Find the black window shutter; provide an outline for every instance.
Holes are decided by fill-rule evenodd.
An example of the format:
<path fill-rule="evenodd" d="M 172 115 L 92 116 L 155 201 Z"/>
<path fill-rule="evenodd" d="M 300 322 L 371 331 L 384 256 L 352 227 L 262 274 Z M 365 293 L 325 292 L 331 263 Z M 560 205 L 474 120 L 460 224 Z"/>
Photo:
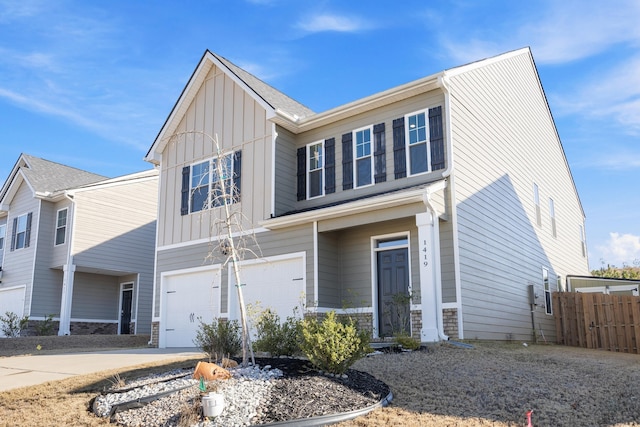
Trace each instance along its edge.
<path fill-rule="evenodd" d="M 242 151 L 238 151 L 234 152 L 233 163 L 233 183 L 234 187 L 233 192 L 233 198 L 234 202 L 239 202 L 241 197 L 241 175 L 242 163 L 241 161 Z"/>
<path fill-rule="evenodd" d="M 31 225 L 32 223 L 32 214 L 31 212 L 27 214 L 27 219 L 25 235 L 25 239 L 24 246 L 25 248 L 30 246 Z"/>
<path fill-rule="evenodd" d="M 306 200 L 306 147 L 302 147 L 297 149 L 297 201 Z"/>
<path fill-rule="evenodd" d="M 395 179 L 404 178 L 407 174 L 406 170 L 405 133 L 404 117 L 393 120 L 393 133 L 394 155 L 394 175 Z"/>
<path fill-rule="evenodd" d="M 187 215 L 189 212 L 189 200 L 190 182 L 189 184 L 190 178 L 190 166 L 185 166 L 182 170 L 182 175 L 181 198 L 181 215 Z"/>
<path fill-rule="evenodd" d="M 352 133 L 342 134 L 342 150 L 343 180 L 343 190 L 353 189 L 353 156 L 352 137 Z"/>
<path fill-rule="evenodd" d="M 431 161 L 431 168 L 433 171 L 445 168 L 444 141 L 444 137 L 442 115 L 442 107 L 439 106 L 434 108 L 429 109 L 429 127 L 430 139 Z"/>
<path fill-rule="evenodd" d="M 384 182 L 386 181 L 386 162 L 385 155 L 386 151 L 385 144 L 385 123 L 381 123 L 373 126 L 374 139 L 374 156 L 375 176 L 374 174 L 375 183 Z"/>
<path fill-rule="evenodd" d="M 16 238 L 17 222 L 17 218 L 14 218 L 13 221 L 12 236 L 11 241 L 11 245 L 10 250 L 13 251 L 14 251 L 16 242 Z"/>
<path fill-rule="evenodd" d="M 335 193 L 335 138 L 325 139 L 324 145 L 325 153 L 325 194 Z"/>

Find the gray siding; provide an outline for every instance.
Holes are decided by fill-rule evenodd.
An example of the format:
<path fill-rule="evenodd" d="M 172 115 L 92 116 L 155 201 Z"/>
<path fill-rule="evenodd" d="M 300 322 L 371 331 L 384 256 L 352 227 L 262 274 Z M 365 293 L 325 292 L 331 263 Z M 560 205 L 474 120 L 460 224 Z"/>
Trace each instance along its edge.
<path fill-rule="evenodd" d="M 453 228 L 450 221 L 444 221 L 440 220 L 439 224 L 440 238 L 441 279 L 442 281 L 442 303 L 453 303 L 457 302 L 455 275 L 454 250 L 453 239 Z"/>
<path fill-rule="evenodd" d="M 532 282 L 542 296 L 542 267 L 549 268 L 551 285 L 555 289 L 555 276 L 569 273 L 588 274 L 587 260 L 581 256 L 577 226 L 583 222 L 582 212 L 569 170 L 529 54 L 523 53 L 451 77 L 451 117 L 454 147 L 456 199 L 459 231 L 460 264 L 465 338 L 504 339 L 510 336 L 516 339 L 530 339 L 532 328 L 526 286 Z M 547 340 L 554 340 L 553 316 L 544 315 L 544 308 L 539 304 L 535 327 L 544 327 Z M 533 183 L 540 185 L 543 227 L 536 226 L 533 193 Z M 548 221 L 548 197 L 555 199 L 558 237 L 552 238 Z"/>
<path fill-rule="evenodd" d="M 306 263 L 307 281 L 306 286 L 307 306 L 312 306 L 316 300 L 314 296 L 313 239 L 313 230 L 311 225 L 296 227 L 282 231 L 277 231 L 255 234 L 257 245 L 250 243 L 251 238 L 245 239 L 250 248 L 261 257 L 265 258 L 273 256 L 301 252 L 306 252 Z M 154 305 L 154 317 L 159 317 L 161 273 L 199 267 L 209 264 L 223 264 L 227 258 L 220 254 L 217 244 L 213 243 L 198 243 L 171 249 L 161 249 L 157 251 L 156 291 Z M 228 268 L 222 268 L 221 307 L 227 307 L 228 291 Z M 245 260 L 254 258 L 247 252 Z"/>
<path fill-rule="evenodd" d="M 73 302 L 71 314 L 72 320 L 79 319 L 102 320 L 117 320 L 119 315 L 119 285 L 121 281 L 118 277 L 77 272 L 74 279 Z"/>
<path fill-rule="evenodd" d="M 3 265 L 3 276 L 0 288 L 6 288 L 16 286 L 26 285 L 24 315 L 31 315 L 31 311 L 30 302 L 32 297 L 33 285 L 34 261 L 36 254 L 39 217 L 39 208 L 40 202 L 34 198 L 27 184 L 23 182 L 20 185 L 11 203 L 10 210 L 7 220 L 7 241 Z M 32 212 L 32 224 L 30 246 L 26 248 L 10 251 L 13 226 L 13 219 L 19 216 Z"/>
<path fill-rule="evenodd" d="M 313 207 L 385 192 L 433 181 L 442 177 L 442 170 L 420 175 L 398 179 L 394 179 L 393 120 L 402 117 L 406 114 L 442 105 L 444 112 L 444 97 L 442 91 L 433 91 L 401 101 L 365 114 L 361 114 L 346 120 L 338 121 L 330 125 L 296 135 L 294 147 L 289 143 L 281 145 L 278 155 L 283 155 L 293 160 L 290 167 L 279 170 L 278 173 L 290 173 L 289 178 L 283 177 L 279 181 L 290 183 L 285 188 L 293 191 L 292 196 L 296 196 L 296 177 L 295 160 L 297 148 L 304 147 L 310 143 L 321 141 L 331 138 L 335 138 L 335 174 L 336 192 L 322 197 L 296 202 L 295 210 L 307 209 Z M 385 148 L 386 181 L 374 185 L 346 190 L 342 190 L 343 173 L 342 168 L 342 135 L 363 127 L 381 123 L 385 123 Z M 277 205 L 277 212 L 285 211 L 285 207 Z M 289 199 L 282 197 L 276 200 L 290 203 Z M 446 152 L 444 158 L 449 158 Z M 287 142 L 289 138 L 285 135 Z"/>
<path fill-rule="evenodd" d="M 47 242 L 45 237 L 43 236 L 41 241 L 44 246 L 49 244 L 52 249 L 52 253 L 50 265 L 56 268 L 60 268 L 66 263 L 70 245 L 72 225 L 72 217 L 73 213 L 71 207 L 71 202 L 65 199 L 65 200 L 54 204 L 51 208 L 51 216 L 46 220 L 50 222 L 49 228 L 51 231 L 50 242 Z M 67 208 L 67 225 L 66 230 L 65 243 L 61 245 L 55 245 L 55 240 L 57 221 L 57 215 L 59 210 Z"/>
<path fill-rule="evenodd" d="M 6 217 L 2 217 L 4 218 L 0 218 L 0 226 L 5 226 L 5 234 L 1 235 L 0 234 L 0 238 L 4 238 L 2 247 L 0 249 L 0 265 L 1 267 L 4 259 L 4 252 L 6 247 L 10 244 L 9 239 L 10 239 L 10 235 L 8 234 L 7 219 Z"/>
<path fill-rule="evenodd" d="M 277 132 L 275 162 L 275 215 L 277 216 L 296 209 L 297 196 L 297 165 L 295 141 L 295 136 L 285 129 L 278 127 Z"/>
<path fill-rule="evenodd" d="M 32 234 L 33 244 L 37 240 L 36 255 L 37 259 L 32 267 L 34 276 L 33 285 L 33 293 L 31 309 L 31 317 L 39 317 L 51 314 L 59 315 L 60 309 L 62 282 L 62 272 L 50 269 L 54 245 L 54 237 L 55 206 L 51 202 L 43 201 L 40 204 L 39 226 L 37 234 Z"/>

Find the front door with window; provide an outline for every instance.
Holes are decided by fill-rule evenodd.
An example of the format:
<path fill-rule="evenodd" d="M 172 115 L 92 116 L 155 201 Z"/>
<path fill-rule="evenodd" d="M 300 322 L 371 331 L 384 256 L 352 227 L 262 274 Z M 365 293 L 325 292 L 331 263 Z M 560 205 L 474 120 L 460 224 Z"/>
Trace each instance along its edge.
<path fill-rule="evenodd" d="M 120 325 L 120 334 L 129 334 L 131 333 L 130 329 L 132 305 L 133 289 L 123 289 L 122 292 L 121 304 Z"/>
<path fill-rule="evenodd" d="M 377 252 L 378 300 L 379 337 L 389 337 L 398 334 L 410 334 L 410 305 L 409 282 L 409 264 L 407 247 Z"/>

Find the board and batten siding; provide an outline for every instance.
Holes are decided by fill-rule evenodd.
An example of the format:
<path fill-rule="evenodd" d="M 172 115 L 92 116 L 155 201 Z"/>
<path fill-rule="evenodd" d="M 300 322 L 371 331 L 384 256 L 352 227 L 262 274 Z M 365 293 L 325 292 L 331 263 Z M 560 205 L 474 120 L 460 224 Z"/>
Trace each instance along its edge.
<path fill-rule="evenodd" d="M 542 295 L 542 267 L 549 268 L 551 286 L 555 288 L 555 275 L 588 273 L 587 259 L 581 256 L 577 226 L 583 223 L 583 213 L 532 59 L 527 51 L 505 59 L 466 70 L 450 77 L 452 134 L 455 169 L 453 173 L 455 182 L 464 329 L 464 337 L 471 339 L 531 339 L 532 329 L 527 284 L 535 284 L 537 293 Z M 548 341 L 554 337 L 553 317 L 545 314 L 541 297 L 536 314 L 536 328 L 543 327 Z M 534 182 L 540 186 L 543 227 L 536 226 L 533 191 Z M 552 236 L 548 219 L 548 197 L 554 198 L 556 210 L 557 238 Z"/>
<path fill-rule="evenodd" d="M 283 230 L 255 233 L 257 247 L 251 243 L 251 237 L 246 237 L 248 246 L 261 258 L 265 258 L 302 252 L 306 253 L 306 264 L 304 268 L 307 274 L 306 290 L 307 306 L 312 306 L 316 300 L 314 294 L 313 225 L 309 224 Z M 226 262 L 226 257 L 220 253 L 216 238 L 210 242 L 202 242 L 184 245 L 173 248 L 159 248 L 157 253 L 156 286 L 154 305 L 154 317 L 158 318 L 160 314 L 160 305 L 161 297 L 160 293 L 161 275 L 165 272 L 172 272 L 210 265 L 220 265 Z M 221 273 L 221 308 L 228 307 L 228 289 L 229 277 L 227 268 L 222 268 Z M 253 259 L 248 256 L 243 261 Z M 220 313 L 224 316 L 228 313 Z"/>
<path fill-rule="evenodd" d="M 216 157 L 217 150 L 213 138 L 217 135 L 222 151 L 242 150 L 241 197 L 240 207 L 242 215 L 246 218 L 245 229 L 253 228 L 260 221 L 271 215 L 272 147 L 272 124 L 266 120 L 266 111 L 241 87 L 214 65 L 202 83 L 196 95 L 183 116 L 178 118 L 179 122 L 174 135 L 170 136 L 162 155 L 160 186 L 160 208 L 158 216 L 158 245 L 163 246 L 182 243 L 211 237 L 211 225 L 220 213 L 220 209 L 213 209 L 180 216 L 182 171 L 184 167 Z"/>
<path fill-rule="evenodd" d="M 36 255 L 38 228 L 39 224 L 40 201 L 35 199 L 30 189 L 26 183 L 20 183 L 17 191 L 11 203 L 7 220 L 7 226 L 6 249 L 4 254 L 2 283 L 0 283 L 0 289 L 26 285 L 25 296 L 24 315 L 27 316 L 31 315 L 31 309 L 30 304 L 33 288 L 34 261 Z M 13 218 L 32 213 L 32 220 L 30 246 L 25 248 L 10 251 L 13 229 Z"/>
<path fill-rule="evenodd" d="M 278 126 L 276 129 L 277 135 L 276 141 L 275 168 L 275 215 L 277 216 L 287 212 L 294 211 L 297 207 L 297 182 L 295 178 L 297 173 L 296 144 L 296 137 L 287 130 Z"/>

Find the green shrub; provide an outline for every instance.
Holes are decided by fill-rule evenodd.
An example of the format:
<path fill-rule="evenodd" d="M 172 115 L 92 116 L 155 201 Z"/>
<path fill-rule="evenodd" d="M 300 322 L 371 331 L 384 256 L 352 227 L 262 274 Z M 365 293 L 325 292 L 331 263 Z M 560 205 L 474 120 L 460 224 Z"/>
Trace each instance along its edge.
<path fill-rule="evenodd" d="M 284 322 L 280 323 L 280 317 L 275 313 L 267 309 L 259 315 L 256 325 L 256 339 L 254 342 L 254 348 L 259 351 L 267 352 L 276 357 L 283 355 L 292 356 L 300 352 L 299 341 L 299 328 L 300 320 L 295 317 L 288 317 Z"/>
<path fill-rule="evenodd" d="M 413 338 L 405 334 L 399 334 L 401 335 L 396 335 L 394 339 L 396 344 L 397 344 L 402 348 L 408 350 L 416 350 L 420 348 L 420 342 Z"/>
<path fill-rule="evenodd" d="M 28 315 L 20 319 L 17 314 L 13 312 L 7 311 L 4 316 L 0 316 L 0 329 L 6 337 L 12 338 L 19 337 L 22 329 L 26 328 L 28 324 Z"/>
<path fill-rule="evenodd" d="M 301 320 L 301 349 L 313 365 L 322 370 L 335 374 L 342 374 L 356 361 L 364 356 L 370 351 L 369 342 L 369 334 L 365 331 L 359 331 L 351 317 L 346 323 L 342 323 L 336 319 L 335 311 L 330 311 L 321 322 L 313 318 Z"/>
<path fill-rule="evenodd" d="M 194 343 L 199 348 L 208 355 L 209 359 L 217 361 L 223 357 L 229 357 L 237 355 L 242 350 L 242 344 L 241 329 L 238 320 L 228 320 L 215 318 L 209 324 L 202 321 L 202 318 L 198 318 L 199 326 Z"/>
<path fill-rule="evenodd" d="M 55 325 L 53 321 L 54 314 L 50 314 L 46 316 L 44 321 L 37 323 L 35 326 L 36 335 L 41 336 L 46 336 L 53 335 L 55 331 Z"/>

